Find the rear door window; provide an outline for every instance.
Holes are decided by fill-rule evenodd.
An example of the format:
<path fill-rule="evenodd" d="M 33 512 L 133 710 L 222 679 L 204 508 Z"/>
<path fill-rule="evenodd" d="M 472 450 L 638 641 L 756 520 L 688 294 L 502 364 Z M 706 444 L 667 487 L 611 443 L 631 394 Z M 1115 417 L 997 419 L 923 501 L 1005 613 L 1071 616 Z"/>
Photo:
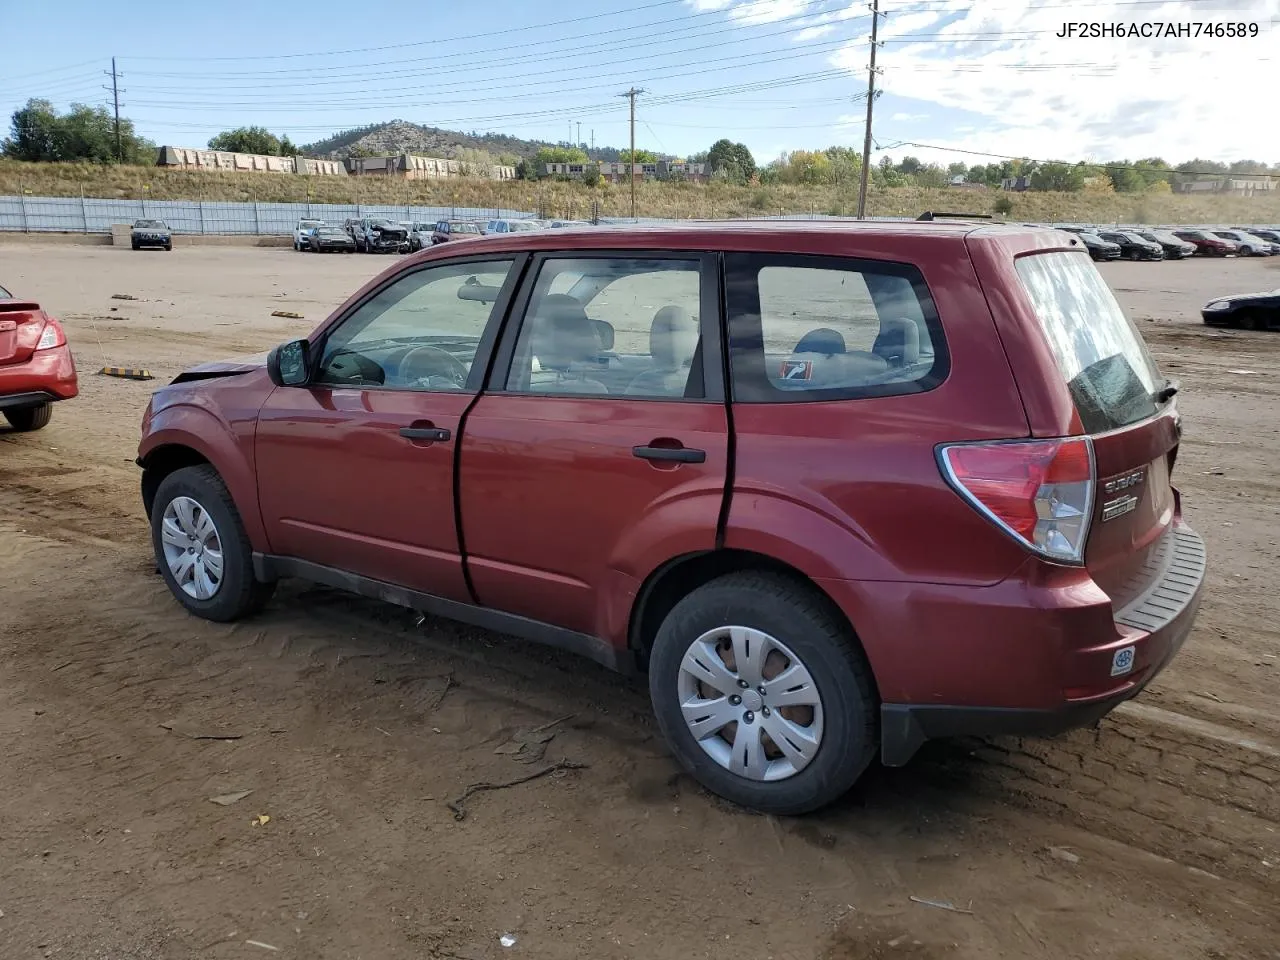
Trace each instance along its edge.
<path fill-rule="evenodd" d="M 1141 336 L 1085 252 L 1056 252 L 1038 253 L 1017 259 L 1016 268 L 1060 371 L 1068 387 L 1085 431 L 1099 434 L 1135 423 L 1156 414 L 1155 391 L 1164 381 Z"/>
<path fill-rule="evenodd" d="M 918 269 L 908 264 L 829 257 L 768 254 L 730 254 L 725 257 L 728 299 L 730 354 L 734 399 L 739 402 L 776 402 L 852 399 L 922 392 L 939 384 L 948 370 L 945 345 L 933 301 Z"/>

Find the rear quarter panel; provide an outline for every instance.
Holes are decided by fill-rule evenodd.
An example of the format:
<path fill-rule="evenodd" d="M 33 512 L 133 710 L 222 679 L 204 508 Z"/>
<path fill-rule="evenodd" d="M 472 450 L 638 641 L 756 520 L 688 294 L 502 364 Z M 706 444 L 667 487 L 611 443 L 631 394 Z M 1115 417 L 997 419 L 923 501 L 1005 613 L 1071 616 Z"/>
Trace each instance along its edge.
<path fill-rule="evenodd" d="M 839 248 L 815 252 L 912 264 L 921 271 L 939 314 L 950 359 L 950 373 L 938 387 L 924 393 L 871 399 L 733 405 L 736 450 L 734 486 L 724 545 L 771 555 L 816 578 L 855 581 L 907 581 L 981 585 L 1002 581 L 1025 560 L 1025 554 L 959 498 L 944 480 L 936 461 L 935 446 L 945 442 L 1026 436 L 1028 428 L 1017 389 L 961 236 L 915 236 L 847 239 Z"/>

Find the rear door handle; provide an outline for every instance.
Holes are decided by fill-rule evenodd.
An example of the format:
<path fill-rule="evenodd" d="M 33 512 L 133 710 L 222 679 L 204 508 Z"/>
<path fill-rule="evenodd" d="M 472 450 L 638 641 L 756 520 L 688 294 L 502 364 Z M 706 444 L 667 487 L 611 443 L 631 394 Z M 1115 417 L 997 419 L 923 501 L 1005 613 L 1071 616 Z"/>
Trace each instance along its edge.
<path fill-rule="evenodd" d="M 678 447 L 637 446 L 632 449 L 635 457 L 652 461 L 660 461 L 694 463 L 703 463 L 706 459 L 706 452 L 702 450 Z"/>
<path fill-rule="evenodd" d="M 451 437 L 451 433 L 448 429 L 433 427 L 404 427 L 399 430 L 399 434 L 403 437 L 416 440 L 439 441 L 439 442 L 448 441 Z"/>

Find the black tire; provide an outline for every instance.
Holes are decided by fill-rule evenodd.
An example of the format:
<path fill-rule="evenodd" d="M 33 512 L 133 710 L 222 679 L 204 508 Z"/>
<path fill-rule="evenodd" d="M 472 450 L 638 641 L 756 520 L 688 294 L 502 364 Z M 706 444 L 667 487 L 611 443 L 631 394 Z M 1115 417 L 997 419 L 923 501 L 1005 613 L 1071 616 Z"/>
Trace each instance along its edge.
<path fill-rule="evenodd" d="M 38 406 L 18 408 L 4 411 L 4 416 L 14 431 L 21 432 L 30 432 L 42 429 L 50 422 L 53 402 L 46 402 Z"/>
<path fill-rule="evenodd" d="M 153 551 L 160 572 L 174 597 L 191 613 L 208 620 L 222 622 L 237 620 L 260 611 L 274 592 L 275 583 L 261 583 L 254 577 L 251 545 L 236 507 L 222 479 L 213 467 L 207 464 L 179 469 L 163 479 L 158 487 L 151 514 Z M 162 520 L 167 506 L 179 496 L 189 497 L 208 513 L 216 528 L 223 555 L 223 575 L 215 594 L 205 601 L 188 594 L 178 585 L 165 558 L 162 542 Z"/>
<path fill-rule="evenodd" d="M 164 245 L 164 249 L 167 253 L 168 252 L 172 250 L 172 243 L 167 243 Z"/>
<path fill-rule="evenodd" d="M 765 572 L 744 572 L 723 576 L 693 591 L 676 604 L 659 629 L 649 660 L 650 695 L 659 727 L 680 764 L 704 787 L 735 804 L 769 814 L 794 815 L 810 812 L 831 803 L 848 791 L 875 758 L 878 746 L 877 701 L 871 670 L 859 645 L 827 601 L 811 587 L 787 577 Z M 682 660 L 691 643 L 709 631 L 729 625 L 752 627 L 784 642 L 805 665 L 817 686 L 823 709 L 823 738 L 812 760 L 796 774 L 771 782 L 741 777 L 722 766 L 703 750 L 685 722 L 679 700 L 679 679 Z"/>
<path fill-rule="evenodd" d="M 132 250 L 137 251 L 140 249 L 140 245 L 136 242 L 131 242 L 131 246 Z"/>

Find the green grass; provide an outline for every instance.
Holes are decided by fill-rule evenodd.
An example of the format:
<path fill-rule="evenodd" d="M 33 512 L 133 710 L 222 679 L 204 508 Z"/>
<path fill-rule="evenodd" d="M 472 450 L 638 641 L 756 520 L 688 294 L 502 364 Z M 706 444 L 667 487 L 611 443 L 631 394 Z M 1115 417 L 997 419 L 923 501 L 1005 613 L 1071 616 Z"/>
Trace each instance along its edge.
<path fill-rule="evenodd" d="M 40 164 L 0 159 L 0 195 L 186 200 L 387 204 L 520 209 L 552 217 L 586 218 L 598 202 L 601 216 L 629 216 L 631 195 L 626 185 L 589 188 L 576 183 L 515 181 L 503 183 L 479 179 L 412 181 L 366 177 L 310 177 L 276 174 L 244 174 L 180 171 L 143 166 L 100 166 L 84 164 Z M 1011 219 L 1041 221 L 1185 223 L 1280 223 L 1280 195 L 1260 198 L 1169 194 L 1025 193 L 873 187 L 868 196 L 869 215 L 915 216 L 926 209 L 990 214 L 996 198 L 1005 197 L 1012 203 Z M 856 211 L 856 185 L 813 187 L 790 185 L 734 187 L 726 184 L 646 183 L 637 186 L 637 213 L 641 216 L 676 218 L 709 218 L 812 213 L 852 216 Z"/>

